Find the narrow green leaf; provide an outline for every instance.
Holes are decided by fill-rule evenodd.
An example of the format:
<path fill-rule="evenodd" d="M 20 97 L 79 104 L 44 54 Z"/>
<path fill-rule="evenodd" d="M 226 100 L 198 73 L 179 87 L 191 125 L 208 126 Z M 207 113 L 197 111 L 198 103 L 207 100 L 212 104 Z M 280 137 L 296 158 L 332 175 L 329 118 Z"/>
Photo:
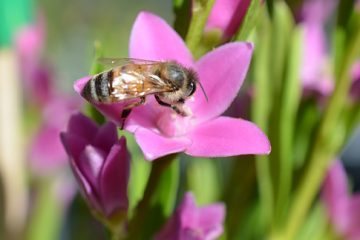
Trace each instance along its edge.
<path fill-rule="evenodd" d="M 193 192 L 199 205 L 203 205 L 213 203 L 219 199 L 219 190 L 220 192 L 219 178 L 217 170 L 216 162 L 212 159 L 208 159 L 192 158 L 189 162 L 187 174 L 188 185 L 189 189 Z"/>
<path fill-rule="evenodd" d="M 250 4 L 245 15 L 238 32 L 235 38 L 237 42 L 238 41 L 243 41 L 248 40 L 248 38 L 250 34 L 255 26 L 257 22 L 259 13 L 260 13 L 263 6 L 262 0 L 251 0 Z"/>
<path fill-rule="evenodd" d="M 290 197 L 290 192 L 292 184 L 293 162 L 293 158 L 294 146 L 293 141 L 296 123 L 297 112 L 301 95 L 301 88 L 302 88 L 299 77 L 300 75 L 299 71 L 301 62 L 302 44 L 302 30 L 298 28 L 293 32 L 289 54 L 286 75 L 284 80 L 280 111 L 279 132 L 280 137 L 279 148 L 279 187 L 277 203 L 277 216 L 283 221 Z"/>
<path fill-rule="evenodd" d="M 178 188 L 180 173 L 180 167 L 179 160 L 175 154 L 169 155 L 159 159 L 155 160 L 152 164 L 151 172 L 141 201 L 137 205 L 136 210 L 133 217 L 129 223 L 129 239 L 151 239 L 156 232 L 160 229 L 173 211 L 175 204 Z M 141 228 L 141 232 L 137 230 Z"/>
<path fill-rule="evenodd" d="M 328 217 L 327 216 L 324 207 L 321 203 L 317 203 L 312 209 L 310 213 L 296 238 L 296 240 L 320 239 L 322 239 L 321 237 L 324 233 L 326 230 Z"/>
<path fill-rule="evenodd" d="M 62 219 L 64 216 L 61 210 L 61 201 L 57 200 L 56 191 L 54 191 L 55 185 L 56 184 L 55 179 L 43 179 L 37 186 L 37 194 L 34 203 L 35 203 L 31 217 L 30 224 L 28 230 L 28 234 L 27 239 L 32 240 L 42 240 L 55 239 L 59 237 L 61 227 Z"/>
<path fill-rule="evenodd" d="M 174 24 L 174 28 L 179 34 L 182 38 L 185 38 L 186 34 L 188 31 L 191 19 L 191 0 L 173 0 L 173 9 L 175 16 Z"/>
<path fill-rule="evenodd" d="M 127 145 L 130 153 L 131 153 L 131 160 L 130 177 L 128 185 L 129 210 L 129 217 L 131 218 L 134 210 L 138 203 L 143 197 L 144 191 L 149 177 L 151 166 L 150 162 L 146 161 L 143 156 L 143 155 L 132 134 L 125 132 L 121 133 L 126 137 L 127 141 Z"/>
<path fill-rule="evenodd" d="M 271 97 L 272 92 L 271 83 L 269 79 L 270 74 L 269 67 L 271 44 L 271 35 L 272 27 L 269 18 L 265 9 L 262 11 L 262 17 L 256 33 L 256 46 L 257 46 L 253 63 L 252 68 L 254 79 L 254 96 L 252 107 L 252 118 L 257 125 L 266 133 L 268 133 L 268 124 L 270 109 L 273 101 Z M 260 201 L 259 204 L 261 218 L 264 224 L 262 226 L 269 225 L 273 215 L 274 202 L 273 195 L 273 181 L 271 177 L 269 158 L 268 156 L 255 156 L 256 162 L 257 177 L 259 188 Z"/>

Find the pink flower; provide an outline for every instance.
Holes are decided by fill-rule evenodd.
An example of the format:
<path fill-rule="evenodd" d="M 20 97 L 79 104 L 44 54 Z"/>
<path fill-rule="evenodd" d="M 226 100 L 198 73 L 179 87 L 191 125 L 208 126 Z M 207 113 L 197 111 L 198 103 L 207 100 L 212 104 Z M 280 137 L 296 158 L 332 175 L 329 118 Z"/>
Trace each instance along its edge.
<path fill-rule="evenodd" d="M 327 96 L 331 94 L 334 86 L 334 82 L 329 63 L 329 58 L 327 50 L 327 44 L 324 27 L 323 25 L 316 22 L 304 22 L 303 25 L 304 32 L 303 39 L 303 52 L 301 70 L 301 78 L 304 90 L 304 95 L 314 95 Z"/>
<path fill-rule="evenodd" d="M 100 127 L 96 125 L 93 121 L 79 113 L 71 116 L 68 126 L 67 131 L 61 134 L 61 139 L 66 150 L 70 158 L 71 167 L 85 197 L 92 209 L 101 216 L 109 220 L 114 219 L 118 219 L 126 214 L 128 206 L 127 187 L 129 175 L 129 164 L 130 158 L 126 146 L 126 141 L 124 137 L 118 140 L 116 126 L 112 123 L 107 123 Z"/>
<path fill-rule="evenodd" d="M 347 180 L 345 171 L 340 161 L 335 161 L 329 169 L 328 174 L 325 180 L 322 197 L 329 215 L 330 219 L 338 233 L 343 236 L 347 239 L 355 240 L 360 239 L 360 196 L 359 194 L 351 196 L 348 192 Z"/>
<path fill-rule="evenodd" d="M 160 18 L 150 13 L 143 12 L 138 15 L 133 27 L 130 42 L 130 57 L 134 58 L 158 60 L 174 60 L 187 67 L 191 67 L 195 69 L 204 88 L 209 98 L 209 102 L 207 102 L 202 92 L 198 89 L 190 100 L 184 105 L 192 114 L 187 117 L 180 117 L 172 110 L 166 107 L 160 106 L 155 102 L 152 96 L 148 98 L 148 104 L 134 108 L 127 121 L 125 129 L 133 133 L 145 156 L 149 160 L 153 160 L 162 156 L 178 152 L 184 152 L 192 156 L 212 157 L 231 156 L 243 154 L 266 154 L 270 152 L 270 145 L 268 139 L 257 126 L 245 120 L 219 116 L 227 109 L 236 96 L 245 78 L 252 54 L 252 43 L 232 43 L 224 45 L 205 55 L 199 61 L 195 62 L 185 44 L 178 34 Z M 97 105 L 98 109 L 115 122 L 119 123 L 123 103 L 115 105 Z M 80 93 L 84 85 L 88 81 L 89 77 L 76 81 L 75 86 L 76 91 Z"/>
<path fill-rule="evenodd" d="M 44 47 L 45 37 L 45 20 L 40 16 L 36 24 L 27 26 L 20 30 L 17 34 L 15 44 L 17 53 L 19 57 L 21 74 L 24 82 L 24 90 L 25 94 L 31 102 L 42 107 L 44 105 L 54 96 L 54 79 L 51 70 L 46 64 L 42 63 L 41 57 L 41 53 Z"/>
<path fill-rule="evenodd" d="M 222 203 L 213 204 L 199 208 L 196 205 L 194 197 L 191 193 L 186 193 L 182 202 L 168 222 L 154 239 L 161 240 L 165 240 L 169 239 L 178 240 L 208 240 L 217 239 L 223 232 L 223 224 L 225 212 L 225 207 Z"/>
<path fill-rule="evenodd" d="M 53 98 L 46 104 L 42 110 L 42 121 L 31 142 L 30 149 L 30 165 L 33 171 L 39 175 L 50 174 L 64 166 L 67 162 L 66 153 L 62 145 L 59 137 L 61 131 L 65 130 L 68 121 L 71 114 L 81 106 L 78 100 L 67 96 L 58 96 L 57 98 Z"/>
<path fill-rule="evenodd" d="M 302 17 L 305 21 L 310 22 L 314 22 L 318 23 L 323 24 L 330 18 L 336 8 L 338 4 L 338 0 L 306 0 L 303 5 L 302 8 Z"/>
<path fill-rule="evenodd" d="M 219 29 L 223 34 L 223 39 L 226 40 L 232 37 L 236 33 L 244 18 L 251 2 L 251 0 L 216 0 L 209 16 L 206 26 L 206 30 Z"/>

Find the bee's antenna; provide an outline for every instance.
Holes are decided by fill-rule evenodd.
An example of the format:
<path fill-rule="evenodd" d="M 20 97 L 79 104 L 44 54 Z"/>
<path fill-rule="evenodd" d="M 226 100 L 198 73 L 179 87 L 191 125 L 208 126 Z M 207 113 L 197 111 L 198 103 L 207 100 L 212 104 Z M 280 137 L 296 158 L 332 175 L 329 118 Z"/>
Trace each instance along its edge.
<path fill-rule="evenodd" d="M 203 93 L 207 102 L 208 102 L 208 97 L 203 87 L 203 86 L 199 80 L 198 82 Z"/>

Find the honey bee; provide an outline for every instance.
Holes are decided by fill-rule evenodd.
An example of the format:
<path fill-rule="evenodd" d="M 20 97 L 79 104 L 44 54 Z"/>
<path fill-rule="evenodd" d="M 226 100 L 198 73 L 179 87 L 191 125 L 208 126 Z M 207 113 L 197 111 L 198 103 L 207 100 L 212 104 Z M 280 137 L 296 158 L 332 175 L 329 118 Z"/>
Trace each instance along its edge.
<path fill-rule="evenodd" d="M 133 99 L 139 99 L 139 101 L 132 102 L 125 106 L 121 114 L 122 121 L 122 128 L 124 127 L 125 121 L 133 108 L 146 103 L 146 96 L 150 95 L 154 95 L 156 100 L 161 106 L 170 107 L 178 114 L 182 116 L 187 115 L 183 108 L 185 101 L 195 93 L 198 82 L 204 94 L 204 97 L 208 100 L 205 92 L 199 81 L 196 73 L 193 69 L 185 67 L 174 61 L 156 61 L 126 58 L 102 58 L 97 61 L 112 68 L 93 76 L 86 84 L 83 89 L 81 94 L 87 101 L 97 104 L 101 103 L 106 104 L 110 104 Z"/>

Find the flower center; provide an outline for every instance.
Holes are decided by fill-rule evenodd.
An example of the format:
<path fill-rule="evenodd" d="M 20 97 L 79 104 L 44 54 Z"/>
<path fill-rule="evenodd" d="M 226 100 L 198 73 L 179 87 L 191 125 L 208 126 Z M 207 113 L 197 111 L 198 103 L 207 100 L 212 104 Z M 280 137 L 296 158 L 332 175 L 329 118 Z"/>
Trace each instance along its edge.
<path fill-rule="evenodd" d="M 185 135 L 193 125 L 193 120 L 192 116 L 183 117 L 179 115 L 172 111 L 165 111 L 160 114 L 160 116 L 157 121 L 157 125 L 159 129 L 162 133 L 168 137 L 177 137 Z"/>

